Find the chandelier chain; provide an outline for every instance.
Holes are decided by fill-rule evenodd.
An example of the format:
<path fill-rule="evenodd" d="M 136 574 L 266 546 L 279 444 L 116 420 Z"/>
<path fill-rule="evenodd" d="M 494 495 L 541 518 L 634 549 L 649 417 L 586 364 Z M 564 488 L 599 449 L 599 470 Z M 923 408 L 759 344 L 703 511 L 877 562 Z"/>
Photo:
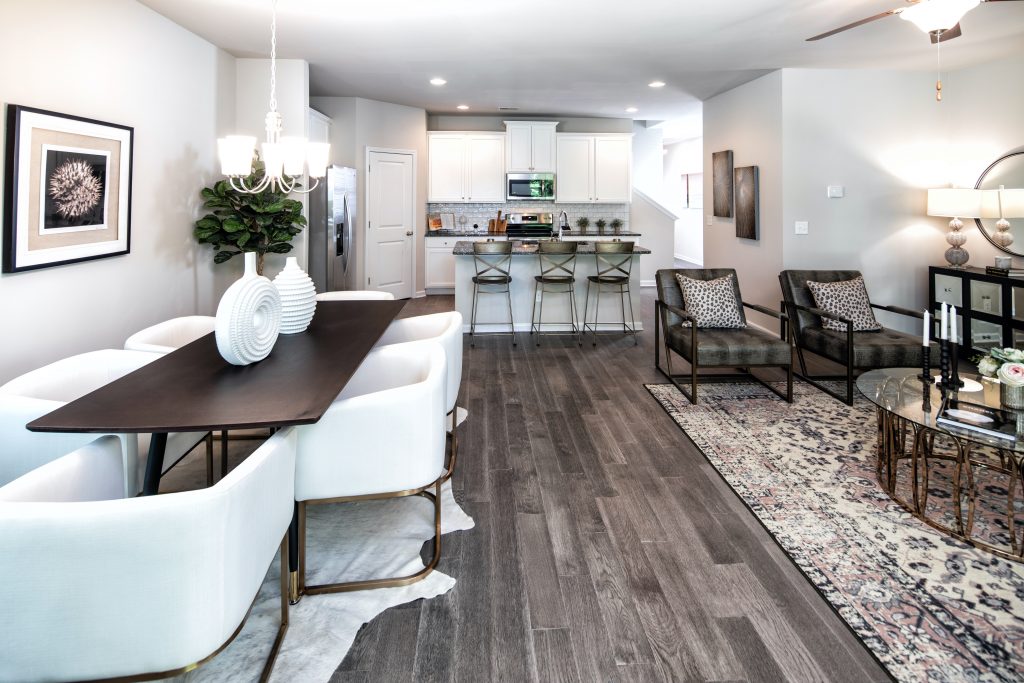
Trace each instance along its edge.
<path fill-rule="evenodd" d="M 272 7 L 271 38 L 270 81 L 270 109 L 273 113 L 277 111 L 276 88 L 276 36 L 277 0 L 274 0 Z"/>

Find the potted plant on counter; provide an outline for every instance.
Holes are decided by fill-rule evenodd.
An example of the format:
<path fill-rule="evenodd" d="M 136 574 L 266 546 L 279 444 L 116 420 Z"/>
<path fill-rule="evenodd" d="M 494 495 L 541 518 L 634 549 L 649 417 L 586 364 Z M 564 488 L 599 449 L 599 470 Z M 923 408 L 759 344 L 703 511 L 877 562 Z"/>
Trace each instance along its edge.
<path fill-rule="evenodd" d="M 623 220 L 616 218 L 611 221 L 610 226 L 615 234 L 619 234 L 623 226 Z"/>
<path fill-rule="evenodd" d="M 597 228 L 600 233 L 604 233 L 607 222 L 603 219 L 598 219 L 595 223 Z"/>
<path fill-rule="evenodd" d="M 590 222 L 588 218 L 584 216 L 577 219 L 576 224 L 577 228 L 582 232 L 586 232 L 590 224 Z"/>
<path fill-rule="evenodd" d="M 214 263 L 222 263 L 239 254 L 254 251 L 257 255 L 257 273 L 262 275 L 265 255 L 269 253 L 289 253 L 293 247 L 291 241 L 306 225 L 301 202 L 288 198 L 286 193 L 270 189 L 254 194 L 240 192 L 232 188 L 229 180 L 222 180 L 201 191 L 205 209 L 213 211 L 195 222 L 194 235 L 200 243 L 210 244 L 215 251 Z M 265 167 L 257 153 L 252 173 L 245 183 L 251 187 L 257 185 L 264 174 Z"/>

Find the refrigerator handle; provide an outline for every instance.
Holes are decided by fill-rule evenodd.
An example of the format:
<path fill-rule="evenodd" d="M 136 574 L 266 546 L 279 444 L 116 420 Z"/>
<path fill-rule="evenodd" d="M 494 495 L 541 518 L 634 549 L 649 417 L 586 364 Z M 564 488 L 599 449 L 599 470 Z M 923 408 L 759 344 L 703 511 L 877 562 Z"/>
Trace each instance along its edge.
<path fill-rule="evenodd" d="M 339 236 L 342 241 L 342 270 L 347 276 L 349 251 L 351 246 L 351 236 L 350 219 L 347 194 L 343 194 L 342 201 L 342 212 L 343 222 L 341 228 L 343 234 Z"/>

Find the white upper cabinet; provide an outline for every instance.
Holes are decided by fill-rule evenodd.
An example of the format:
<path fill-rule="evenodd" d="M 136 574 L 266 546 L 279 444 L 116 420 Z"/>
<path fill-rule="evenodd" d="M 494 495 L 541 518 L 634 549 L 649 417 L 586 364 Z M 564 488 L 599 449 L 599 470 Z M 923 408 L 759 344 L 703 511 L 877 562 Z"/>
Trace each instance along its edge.
<path fill-rule="evenodd" d="M 506 198 L 505 187 L 505 161 L 504 157 L 505 147 L 505 137 L 499 134 L 469 134 L 466 139 L 467 162 L 466 181 L 467 201 L 478 202 L 504 202 Z"/>
<path fill-rule="evenodd" d="M 631 201 L 631 134 L 583 134 L 561 133 L 557 135 L 557 171 L 556 176 L 557 202 L 627 203 Z"/>
<path fill-rule="evenodd" d="M 506 152 L 508 172 L 541 173 L 556 172 L 556 138 L 555 129 L 558 122 L 506 121 Z"/>
<path fill-rule="evenodd" d="M 593 154 L 594 148 L 592 135 L 558 134 L 557 144 L 556 196 L 558 202 L 593 202 Z"/>
<path fill-rule="evenodd" d="M 428 201 L 451 203 L 474 202 L 504 202 L 505 150 L 505 136 L 500 133 L 466 133 L 430 132 L 428 138 Z"/>

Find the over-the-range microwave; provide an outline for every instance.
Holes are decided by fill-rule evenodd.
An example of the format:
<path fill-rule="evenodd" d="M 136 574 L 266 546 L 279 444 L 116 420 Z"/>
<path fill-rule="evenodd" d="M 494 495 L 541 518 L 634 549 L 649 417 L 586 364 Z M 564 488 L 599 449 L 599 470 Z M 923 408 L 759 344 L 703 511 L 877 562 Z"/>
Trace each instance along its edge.
<path fill-rule="evenodd" d="M 555 173 L 509 173 L 506 175 L 507 181 L 507 200 L 555 201 Z"/>

